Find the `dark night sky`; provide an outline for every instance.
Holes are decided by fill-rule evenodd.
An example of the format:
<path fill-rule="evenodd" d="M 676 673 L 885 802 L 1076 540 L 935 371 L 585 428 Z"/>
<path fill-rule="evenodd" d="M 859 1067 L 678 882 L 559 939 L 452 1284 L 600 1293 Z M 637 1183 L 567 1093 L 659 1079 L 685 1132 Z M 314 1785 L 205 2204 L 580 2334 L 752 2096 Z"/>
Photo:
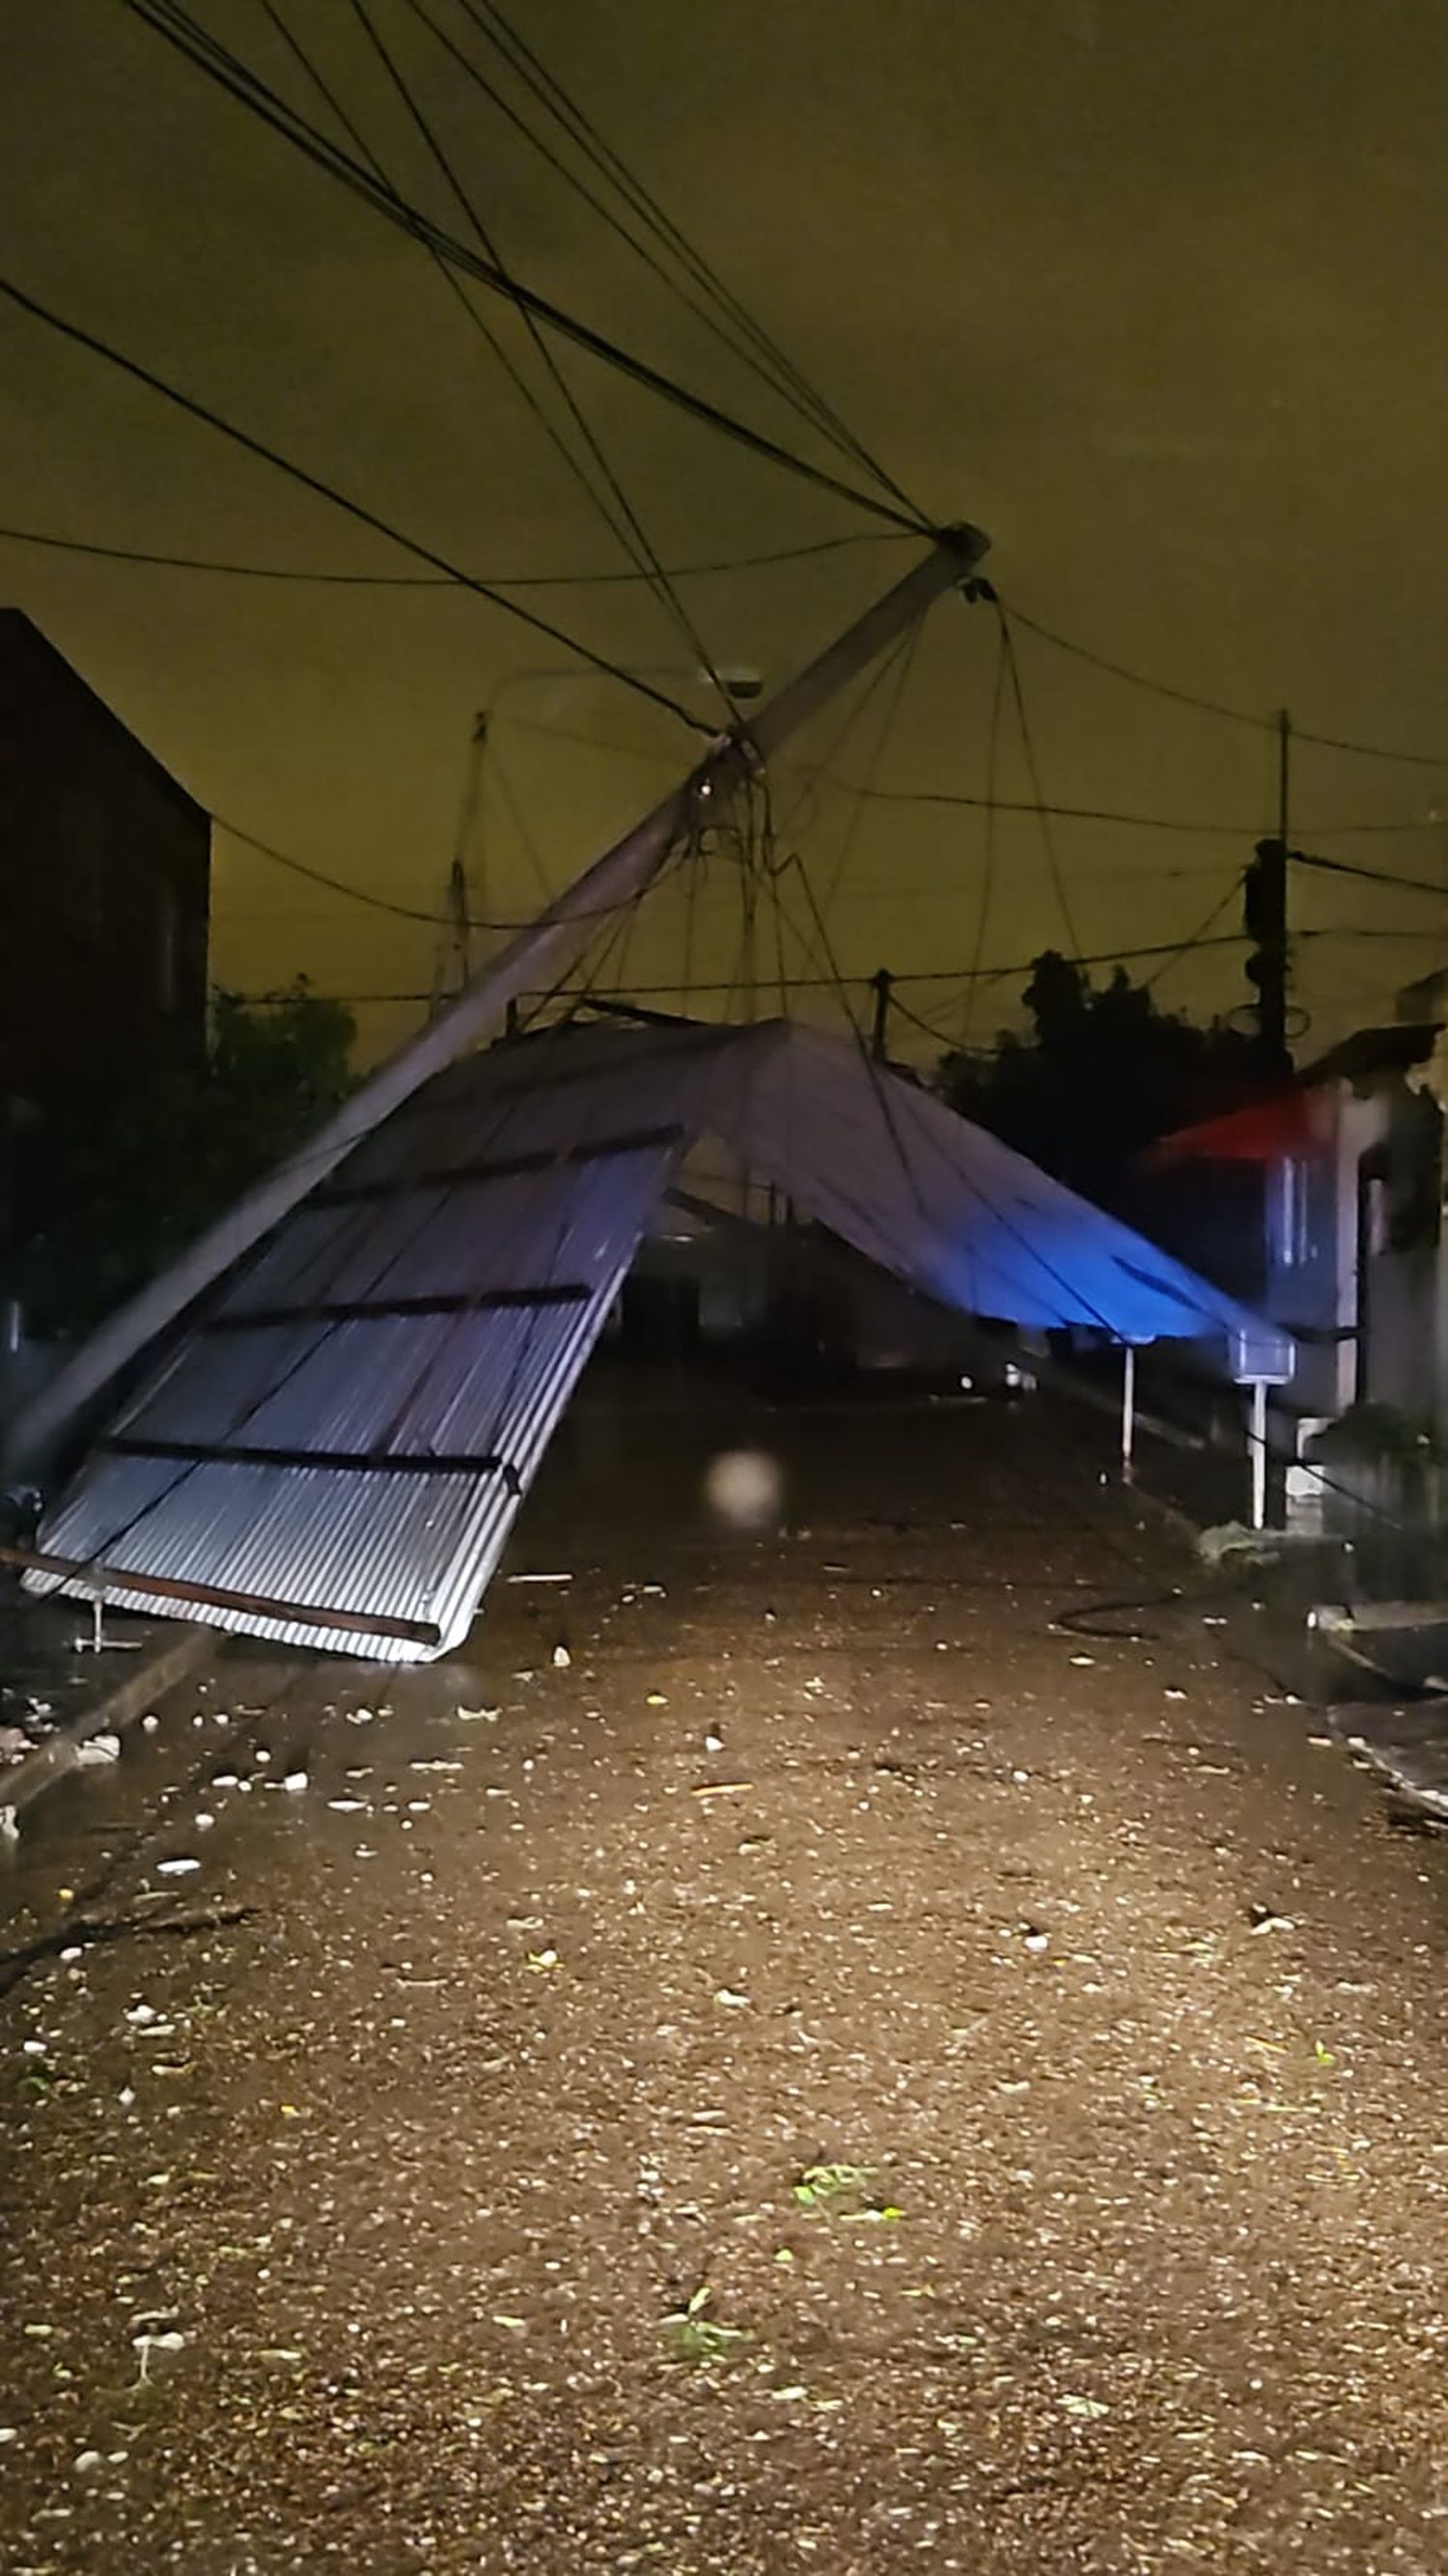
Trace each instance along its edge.
<path fill-rule="evenodd" d="M 522 18 L 532 41 L 693 237 L 930 513 L 985 524 L 1007 602 L 1105 654 L 1195 690 L 1337 734 L 1448 752 L 1443 680 L 1448 60 L 1441 0 L 794 0 L 681 9 L 662 0 L 537 0 Z M 109 0 L 8 0 L 0 17 L 0 203 L 12 277 L 482 574 L 612 569 L 619 556 L 419 251 L 302 163 Z M 509 805 L 526 815 L 547 882 L 557 885 L 685 763 L 684 732 L 595 678 L 512 680 L 564 657 L 465 593 L 314 590 L 109 565 L 2 543 L 0 593 L 27 609 L 207 804 L 302 857 L 407 903 L 436 903 L 450 853 L 473 711 L 503 688 L 481 854 L 492 907 L 530 910 L 540 887 Z M 368 572 L 410 568 L 383 543 L 9 309 L 0 310 L 0 521 L 122 545 Z M 1021 672 L 1046 797 L 1242 826 L 1242 838 L 1059 823 L 1056 845 L 1083 948 L 1188 938 L 1273 817 L 1273 741 L 1122 686 L 1021 632 Z M 375 4 L 516 272 L 765 428 L 806 438 L 458 80 L 403 0 Z M 668 562 L 802 544 L 869 525 L 572 355 L 568 375 Z M 985 852 L 978 814 L 876 804 L 849 846 L 830 924 L 846 969 L 964 970 L 975 950 Z M 305 968 L 323 988 L 360 993 L 428 984 L 434 934 L 324 896 L 220 838 L 216 968 L 252 988 Z M 1299 881 L 1299 923 L 1411 934 L 1304 941 L 1298 971 L 1315 1038 L 1387 1009 L 1394 984 L 1448 957 L 1448 901 L 1320 877 Z M 907 563 L 910 546 L 886 543 L 688 586 L 715 653 L 780 676 Z M 877 773 L 880 785 L 981 791 L 995 658 L 989 616 L 946 602 L 929 626 Z M 1448 883 L 1448 851 L 1431 817 L 1448 773 L 1302 749 L 1295 769 L 1295 835 L 1339 856 Z M 345 0 L 285 0 L 285 13 L 409 191 L 456 222 Z M 1036 822 L 1000 826 L 987 962 L 1067 939 Z M 547 593 L 546 611 L 622 662 L 679 667 L 689 655 L 659 608 L 627 588 Z M 823 886 L 835 873 L 852 807 L 784 775 L 777 793 Z M 193 0 L 209 25 L 302 96 L 258 0 Z M 1171 973 L 1161 996 L 1204 1010 L 1240 999 L 1240 952 L 1216 948 Z M 732 890 L 696 924 L 700 972 L 733 964 Z M 635 945 L 634 975 L 678 973 L 677 903 Z M 1018 798 L 1028 783 L 1009 721 L 997 786 Z M 914 1005 L 958 1028 L 959 994 L 919 984 Z M 365 1012 L 369 1048 L 400 1036 L 415 1012 Z M 849 734 L 837 766 L 861 775 L 874 726 Z M 977 1003 L 978 1030 L 1008 1015 L 1011 984 Z M 510 347 L 532 366 L 513 318 L 491 310 Z M 1417 828 L 1344 836 L 1355 821 Z"/>

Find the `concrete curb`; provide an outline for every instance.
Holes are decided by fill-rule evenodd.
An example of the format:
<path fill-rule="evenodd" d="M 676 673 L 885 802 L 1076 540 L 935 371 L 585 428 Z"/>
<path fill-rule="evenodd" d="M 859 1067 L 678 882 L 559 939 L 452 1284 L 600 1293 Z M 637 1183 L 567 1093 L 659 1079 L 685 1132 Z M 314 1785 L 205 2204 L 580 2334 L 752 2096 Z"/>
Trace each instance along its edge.
<path fill-rule="evenodd" d="M 218 1631 L 198 1623 L 179 1628 L 173 1639 L 138 1658 L 135 1668 L 80 1712 L 65 1720 L 48 1741 L 0 1775 L 0 1811 L 17 1818 L 44 1790 L 76 1766 L 79 1747 L 99 1732 L 123 1733 L 222 1646 Z"/>

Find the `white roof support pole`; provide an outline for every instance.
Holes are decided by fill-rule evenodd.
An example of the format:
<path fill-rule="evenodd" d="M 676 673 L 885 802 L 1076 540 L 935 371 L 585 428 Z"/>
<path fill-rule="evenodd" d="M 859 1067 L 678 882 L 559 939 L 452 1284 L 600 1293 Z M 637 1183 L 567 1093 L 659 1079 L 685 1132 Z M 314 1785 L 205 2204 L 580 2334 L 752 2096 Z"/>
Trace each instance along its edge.
<path fill-rule="evenodd" d="M 1248 1437 L 1251 1468 L 1251 1528 L 1262 1531 L 1266 1525 L 1267 1479 L 1268 1458 L 1267 1429 L 1268 1382 L 1258 1379 L 1251 1382 Z"/>
<path fill-rule="evenodd" d="M 1134 1344 L 1126 1342 L 1122 1346 L 1122 1395 L 1120 1449 L 1123 1481 L 1131 1483 L 1134 1472 L 1135 1389 L 1136 1349 Z"/>
<path fill-rule="evenodd" d="M 107 1384 L 326 1176 L 336 1163 L 434 1075 L 502 1022 L 509 1002 L 557 976 L 600 920 L 632 903 L 655 880 L 680 838 L 698 822 L 726 812 L 738 786 L 948 590 L 966 582 L 988 548 L 983 533 L 967 525 L 940 532 L 930 553 L 746 724 L 724 735 L 672 793 L 587 869 L 468 983 L 449 1008 L 370 1076 L 312 1139 L 249 1191 L 166 1270 L 106 1321 L 10 1426 L 4 1461 L 12 1474 L 36 1467 Z"/>

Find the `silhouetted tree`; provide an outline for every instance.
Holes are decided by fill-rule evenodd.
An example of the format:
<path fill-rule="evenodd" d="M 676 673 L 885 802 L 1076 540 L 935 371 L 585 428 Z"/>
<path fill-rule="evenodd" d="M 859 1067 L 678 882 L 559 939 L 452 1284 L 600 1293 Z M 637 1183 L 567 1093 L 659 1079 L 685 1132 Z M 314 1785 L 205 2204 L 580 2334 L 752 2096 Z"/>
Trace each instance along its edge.
<path fill-rule="evenodd" d="M 1117 1207 L 1137 1200 L 1137 1159 L 1154 1139 L 1199 1118 L 1224 1112 L 1259 1094 L 1265 1085 L 1258 1042 L 1218 1021 L 1203 1026 L 1158 1008 L 1150 992 L 1117 967 L 1108 982 L 1094 987 L 1085 968 L 1048 949 L 1037 957 L 1023 997 L 1031 1024 L 1028 1034 L 1002 1033 L 988 1058 L 950 1054 L 939 1068 L 939 1086 L 952 1105 L 1091 1198 Z"/>
<path fill-rule="evenodd" d="M 214 996 L 207 1061 L 201 1072 L 163 1065 L 129 1079 L 123 1066 L 108 1097 L 75 1102 L 21 1137 L 16 1208 L 20 1230 L 5 1263 L 7 1285 L 20 1294 L 35 1333 L 82 1333 L 153 1275 L 253 1182 L 311 1134 L 351 1088 L 349 1058 L 356 1027 L 345 1006 L 312 993 L 302 978 L 287 990 L 254 1004 L 226 991 Z"/>

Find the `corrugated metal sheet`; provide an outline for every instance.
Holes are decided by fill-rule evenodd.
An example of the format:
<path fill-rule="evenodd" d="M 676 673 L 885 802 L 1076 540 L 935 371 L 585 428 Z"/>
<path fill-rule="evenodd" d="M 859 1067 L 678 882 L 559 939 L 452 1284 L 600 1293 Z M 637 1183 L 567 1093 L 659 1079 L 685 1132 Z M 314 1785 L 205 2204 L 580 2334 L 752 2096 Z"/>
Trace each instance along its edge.
<path fill-rule="evenodd" d="M 874 1259 L 949 1306 L 1039 1329 L 1090 1325 L 1130 1343 L 1213 1334 L 1264 1333 L 1256 1318 L 1204 1280 L 914 1084 L 867 1060 L 856 1046 L 826 1034 L 775 1022 L 762 1027 L 726 1068 L 729 1079 L 716 1086 L 710 1120 L 755 1170 L 774 1180 L 801 1207 Z"/>
<path fill-rule="evenodd" d="M 947 1305 L 1036 1326 L 1093 1325 L 1125 1340 L 1259 1330 L 1244 1309 L 851 1045 L 774 1021 L 754 1029 L 588 1026 L 510 1044 L 452 1066 L 356 1148 L 235 1273 L 108 1434 L 39 1536 L 57 1570 L 29 1574 L 27 1584 L 154 1610 L 152 1583 L 181 1587 L 186 1614 L 287 1643 L 411 1662 L 462 1642 L 538 1463 L 675 1166 L 694 1139 L 711 1134 L 836 1233 Z"/>
<path fill-rule="evenodd" d="M 273 1604 L 270 1616 L 241 1599 L 177 1602 L 187 1615 L 287 1643 L 408 1661 L 445 1651 L 463 1639 L 529 1483 L 683 1146 L 696 1127 L 726 1033 L 595 1028 L 525 1040 L 456 1065 L 362 1144 L 264 1243 L 117 1421 L 39 1536 L 42 1552 L 87 1566 L 84 1578 L 27 1577 L 32 1589 L 104 1594 L 119 1607 L 156 1610 L 147 1578 Z M 326 1613 L 388 1622 L 393 1634 L 329 1624 Z"/>

